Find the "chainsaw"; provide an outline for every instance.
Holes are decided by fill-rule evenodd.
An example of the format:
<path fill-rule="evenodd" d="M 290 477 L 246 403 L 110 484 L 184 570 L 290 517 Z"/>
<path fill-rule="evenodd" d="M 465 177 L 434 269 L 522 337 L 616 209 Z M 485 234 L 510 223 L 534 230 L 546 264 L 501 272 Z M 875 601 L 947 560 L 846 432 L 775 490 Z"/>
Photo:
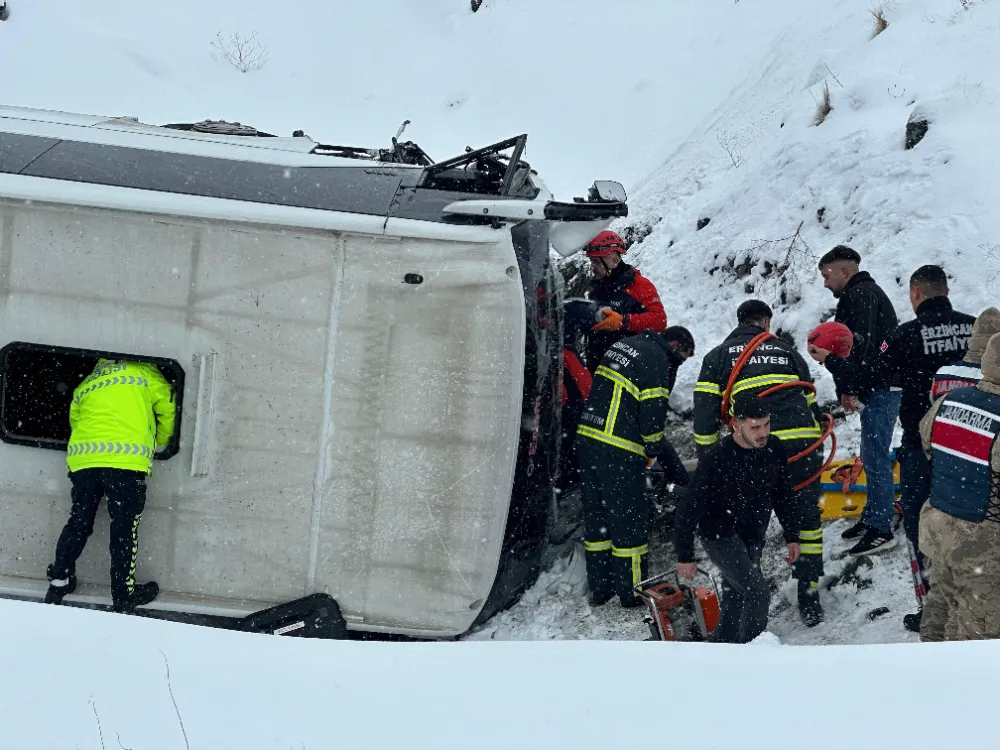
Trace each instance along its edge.
<path fill-rule="evenodd" d="M 676 572 L 665 573 L 642 581 L 634 587 L 634 592 L 646 603 L 650 613 L 644 618 L 651 631 L 651 640 L 670 641 L 706 641 L 717 625 L 720 615 L 720 598 L 714 578 L 699 567 L 698 572 L 711 582 L 711 587 L 694 587 L 682 584 Z"/>

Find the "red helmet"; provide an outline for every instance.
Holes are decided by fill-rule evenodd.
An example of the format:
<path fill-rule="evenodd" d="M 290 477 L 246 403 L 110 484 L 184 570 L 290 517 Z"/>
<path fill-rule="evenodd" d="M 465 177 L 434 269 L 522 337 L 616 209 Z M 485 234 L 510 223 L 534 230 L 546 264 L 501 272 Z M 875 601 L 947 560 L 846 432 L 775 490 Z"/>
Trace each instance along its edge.
<path fill-rule="evenodd" d="M 849 328 L 842 323 L 830 321 L 820 324 L 808 335 L 808 343 L 822 349 L 829 351 L 843 359 L 850 355 L 853 344 L 853 335 Z"/>
<path fill-rule="evenodd" d="M 626 251 L 625 243 L 621 237 L 616 233 L 610 230 L 604 230 L 591 240 L 584 248 L 587 256 L 591 258 L 603 257 L 608 255 L 613 252 L 617 252 L 623 255 Z"/>

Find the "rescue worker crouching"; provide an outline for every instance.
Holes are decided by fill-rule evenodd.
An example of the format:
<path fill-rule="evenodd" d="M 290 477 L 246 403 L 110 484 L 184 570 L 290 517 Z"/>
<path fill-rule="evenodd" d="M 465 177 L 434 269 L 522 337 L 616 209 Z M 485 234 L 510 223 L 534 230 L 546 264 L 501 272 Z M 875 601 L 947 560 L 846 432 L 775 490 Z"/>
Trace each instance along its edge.
<path fill-rule="evenodd" d="M 592 605 L 597 607 L 611 600 L 617 592 L 623 608 L 638 606 L 643 602 L 634 594 L 634 587 L 645 578 L 645 558 L 648 552 L 650 515 L 645 487 L 645 470 L 648 458 L 655 460 L 665 448 L 664 430 L 669 398 L 679 366 L 694 353 L 694 339 L 687 329 L 675 326 L 661 334 L 650 331 L 618 341 L 607 350 L 596 370 L 594 380 L 578 429 L 578 444 L 584 517 L 586 562 Z"/>
<path fill-rule="evenodd" d="M 733 370 L 745 347 L 756 337 L 769 332 L 773 314 L 771 308 L 762 300 L 748 300 L 737 309 L 738 327 L 729 334 L 722 344 L 709 352 L 704 359 L 694 394 L 694 429 L 699 463 L 719 441 L 723 396 Z M 823 452 L 820 448 L 791 463 L 788 470 L 794 488 L 815 476 L 812 481 L 794 493 L 794 501 L 800 515 L 796 526 L 799 531 L 801 553 L 794 567 L 794 575 L 798 580 L 798 606 L 802 622 L 811 628 L 823 621 L 824 615 L 819 595 L 819 582 L 823 574 L 823 546 L 821 516 L 819 471 L 823 463 Z M 742 395 L 754 396 L 774 387 L 798 381 L 813 383 L 809 367 L 794 346 L 773 336 L 761 344 L 736 376 L 730 395 L 734 399 Z M 814 393 L 802 387 L 790 387 L 766 396 L 771 422 L 771 433 L 781 441 L 788 456 L 792 457 L 807 449 L 822 437 L 821 417 Z"/>
<path fill-rule="evenodd" d="M 920 513 L 919 534 L 920 548 L 930 561 L 931 582 L 920 622 L 920 641 L 1000 639 L 1000 440 L 1000 333 L 991 336 L 981 360 L 982 379 L 975 386 L 955 389 L 934 404 L 920 423 L 922 444 L 932 466 L 931 494 Z"/>
<path fill-rule="evenodd" d="M 69 415 L 71 435 L 67 448 L 67 462 L 72 488 L 72 507 L 69 519 L 58 540 L 54 562 L 46 571 L 50 583 L 45 602 L 59 605 L 76 587 L 75 565 L 91 534 L 101 499 L 106 496 L 110 520 L 111 589 L 113 608 L 116 612 L 129 612 L 154 600 L 159 590 L 155 581 L 136 586 L 134 579 L 138 546 L 137 531 L 146 498 L 146 478 L 150 473 L 154 452 L 166 447 L 174 431 L 175 409 L 173 389 L 154 365 L 140 362 L 101 359 L 91 374 L 75 389 Z"/>
<path fill-rule="evenodd" d="M 586 296 L 601 307 L 605 317 L 593 327 L 588 336 L 586 351 L 586 364 L 592 371 L 597 368 L 605 351 L 616 341 L 646 330 L 661 332 L 667 328 L 667 315 L 655 286 L 634 267 L 623 261 L 622 257 L 626 252 L 625 242 L 617 233 L 605 229 L 584 247 L 591 264 L 594 280 Z"/>

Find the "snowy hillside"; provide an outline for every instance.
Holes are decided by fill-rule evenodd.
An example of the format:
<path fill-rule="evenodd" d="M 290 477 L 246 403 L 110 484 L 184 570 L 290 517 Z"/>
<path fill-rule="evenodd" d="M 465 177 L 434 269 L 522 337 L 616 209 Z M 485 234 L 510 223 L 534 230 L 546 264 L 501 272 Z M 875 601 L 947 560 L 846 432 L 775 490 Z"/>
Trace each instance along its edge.
<path fill-rule="evenodd" d="M 527 157 L 560 198 L 581 195 L 596 177 L 634 183 L 666 158 L 771 46 L 783 29 L 774 23 L 775 12 L 808 18 L 810 8 L 782 0 L 734 6 L 731 0 L 701 0 L 665 9 L 646 0 L 489 0 L 473 15 L 468 0 L 384 0 L 372 4 L 345 0 L 230 0 L 123 3 L 112 0 L 11 0 L 12 19 L 0 28 L 0 68 L 8 72 L 0 86 L 0 103 L 101 115 L 129 115 L 154 124 L 215 119 L 237 120 L 281 136 L 298 129 L 325 143 L 385 148 L 404 119 L 413 121 L 405 133 L 438 160 L 460 154 L 466 145 L 480 146 L 524 132 L 529 134 Z M 267 53 L 264 67 L 243 73 L 218 58 L 217 35 L 228 41 L 234 32 L 245 38 L 253 34 Z"/>
<path fill-rule="evenodd" d="M 771 20 L 781 33 L 736 89 L 687 136 L 683 144 L 633 192 L 631 225 L 653 230 L 632 252 L 642 269 L 659 285 L 672 322 L 690 325 L 704 353 L 735 326 L 734 311 L 741 300 L 758 295 L 776 306 L 776 324 L 802 342 L 810 329 L 830 314 L 836 301 L 824 288 L 816 267 L 817 258 L 836 244 L 849 244 L 862 254 L 865 268 L 885 287 L 903 321 L 913 318 L 906 292 L 909 274 L 923 263 L 942 264 L 951 276 L 951 298 L 956 308 L 976 315 L 996 300 L 1000 290 L 1000 146 L 995 137 L 1000 91 L 1000 4 L 985 1 L 917 0 L 883 4 L 886 29 L 876 36 L 870 1 L 838 0 L 795 20 L 775 12 Z M 682 368 L 674 406 L 689 406 L 698 365 Z M 928 135 L 912 150 L 904 150 L 907 121 L 929 120 Z M 821 124 L 816 124 L 826 88 L 832 109 Z M 823 373 L 821 396 L 832 398 L 832 380 Z M 695 228 L 702 217 L 712 220 L 701 232 Z"/>

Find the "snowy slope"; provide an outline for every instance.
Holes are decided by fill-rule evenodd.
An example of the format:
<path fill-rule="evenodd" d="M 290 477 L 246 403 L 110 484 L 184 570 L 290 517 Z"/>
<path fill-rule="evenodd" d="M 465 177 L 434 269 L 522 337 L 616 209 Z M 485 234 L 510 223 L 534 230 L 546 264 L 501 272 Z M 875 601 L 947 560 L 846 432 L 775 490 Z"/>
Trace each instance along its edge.
<path fill-rule="evenodd" d="M 808 331 L 836 307 L 815 268 L 818 257 L 838 243 L 850 244 L 864 256 L 863 266 L 885 287 L 903 321 L 913 318 L 907 295 L 908 274 L 924 263 L 942 264 L 952 277 L 950 294 L 956 308 L 976 315 L 997 300 L 1000 269 L 1000 147 L 994 135 L 999 116 L 1000 4 L 978 0 L 966 11 L 957 0 L 917 0 L 885 5 L 888 28 L 873 39 L 868 0 L 836 0 L 800 19 L 772 18 L 783 30 L 765 56 L 748 69 L 746 79 L 690 135 L 662 167 L 646 178 L 633 198 L 631 223 L 653 225 L 652 232 L 632 254 L 661 289 L 672 321 L 690 325 L 704 353 L 735 326 L 734 311 L 740 301 L 758 295 L 776 306 L 776 325 L 790 332 L 801 345 Z M 913 150 L 904 150 L 905 127 L 915 109 L 931 120 L 929 134 Z M 674 405 L 689 406 L 698 364 L 682 368 Z M 833 110 L 821 125 L 814 124 L 824 85 L 829 87 Z M 765 264 L 789 264 L 782 288 L 776 273 L 764 278 Z M 833 398 L 832 380 L 817 367 L 822 396 Z M 743 265 L 751 273 L 740 279 L 731 269 Z M 712 222 L 699 232 L 695 223 L 704 216 Z"/>
<path fill-rule="evenodd" d="M 489 0 L 473 15 L 468 0 L 381 0 L 375 4 L 340 0 L 231 0 L 122 3 L 115 0 L 11 0 L 12 20 L 0 27 L 0 103 L 103 115 L 131 115 L 154 124 L 212 119 L 236 120 L 282 136 L 300 128 L 321 142 L 384 148 L 405 118 L 413 121 L 405 133 L 438 160 L 459 154 L 466 145 L 480 146 L 524 132 L 530 134 L 527 157 L 561 199 L 581 194 L 596 177 L 634 183 L 662 161 L 768 49 L 780 30 L 766 14 L 722 0 L 672 4 L 670 10 L 644 0 Z M 233 32 L 254 33 L 269 52 L 264 68 L 244 74 L 216 59 L 212 41 Z M 792 8 L 787 0 L 765 0 L 763 6 Z M 805 6 L 790 13 L 808 16 Z"/>
<path fill-rule="evenodd" d="M 967 748 L 977 750 L 996 747 L 995 729 L 988 719 L 998 698 L 999 643 L 976 643 L 785 649 L 767 644 L 742 647 L 627 642 L 422 644 L 327 642 L 225 632 L 131 617 L 18 602 L 0 602 L 0 698 L 4 716 L 0 746 L 22 750 L 137 748 L 151 750 L 193 748 L 273 750 L 343 748 L 411 748 L 415 750 L 610 747 L 622 744 L 622 718 L 633 717 L 637 732 L 666 733 L 659 746 L 770 750 L 804 735 L 815 750 L 851 748 Z M 858 700 L 859 675 L 875 675 L 883 687 L 875 700 Z M 932 707 L 934 720 L 909 720 L 918 705 Z"/>

